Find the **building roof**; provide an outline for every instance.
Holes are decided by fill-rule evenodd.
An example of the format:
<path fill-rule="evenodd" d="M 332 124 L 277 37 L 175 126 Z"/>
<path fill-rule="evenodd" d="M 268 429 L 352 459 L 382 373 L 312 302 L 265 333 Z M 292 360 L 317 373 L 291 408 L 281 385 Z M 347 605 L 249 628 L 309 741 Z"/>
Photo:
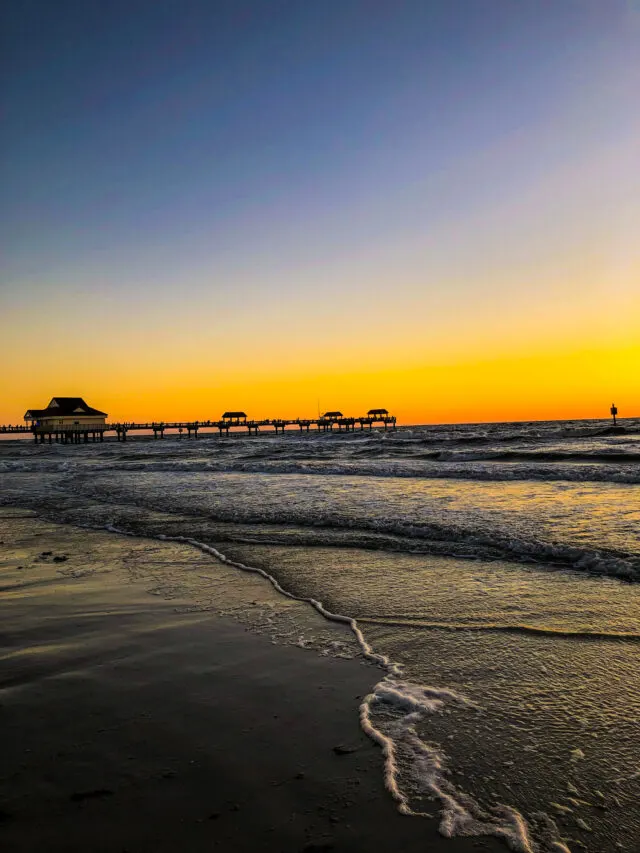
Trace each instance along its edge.
<path fill-rule="evenodd" d="M 80 397 L 53 397 L 49 403 L 47 409 L 29 409 L 25 414 L 25 419 L 39 419 L 45 417 L 69 417 L 73 415 L 107 417 L 107 413 L 98 410 L 90 406 Z"/>
<path fill-rule="evenodd" d="M 227 411 L 222 416 L 223 419 L 233 419 L 246 418 L 247 416 L 245 412 L 239 411 Z"/>
<path fill-rule="evenodd" d="M 343 417 L 343 416 L 342 412 L 338 411 L 330 411 L 324 413 L 323 417 L 327 418 L 327 417 L 331 418 L 332 417 Z"/>
<path fill-rule="evenodd" d="M 370 415 L 386 415 L 388 414 L 388 410 L 383 408 L 379 408 L 375 409 L 370 409 L 367 414 Z"/>

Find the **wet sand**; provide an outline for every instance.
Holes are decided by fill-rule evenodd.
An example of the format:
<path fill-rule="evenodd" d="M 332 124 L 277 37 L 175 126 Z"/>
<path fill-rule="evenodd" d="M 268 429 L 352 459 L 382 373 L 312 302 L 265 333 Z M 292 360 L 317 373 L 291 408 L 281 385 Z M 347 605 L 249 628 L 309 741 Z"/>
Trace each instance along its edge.
<path fill-rule="evenodd" d="M 133 564 L 140 578 L 154 575 L 145 541 L 51 524 L 18 509 L 0 512 L 0 628 L 3 649 L 0 682 L 0 723 L 2 759 L 0 774 L 0 843 L 4 851 L 99 851 L 141 853 L 148 851 L 390 851 L 495 851 L 507 849 L 493 838 L 445 839 L 437 832 L 438 819 L 401 817 L 383 786 L 381 751 L 359 730 L 357 704 L 379 678 L 379 671 L 359 658 L 338 659 L 286 644 L 274 644 L 267 634 L 254 633 L 236 620 L 206 611 L 190 612 L 190 602 L 160 589 L 150 596 L 147 583 L 131 581 Z M 184 545 L 154 543 L 153 561 L 212 562 Z M 308 613 L 341 641 L 350 642 L 347 630 Z"/>

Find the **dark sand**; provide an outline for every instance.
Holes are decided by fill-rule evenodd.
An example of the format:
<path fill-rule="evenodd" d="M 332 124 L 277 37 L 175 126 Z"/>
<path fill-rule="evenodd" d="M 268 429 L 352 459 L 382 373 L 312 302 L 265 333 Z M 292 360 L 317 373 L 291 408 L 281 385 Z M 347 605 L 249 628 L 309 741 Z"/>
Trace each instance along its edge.
<path fill-rule="evenodd" d="M 497 851 L 507 849 L 493 839 L 443 839 L 434 820 L 401 816 L 384 788 L 381 752 L 359 729 L 357 706 L 381 673 L 360 659 L 338 660 L 290 645 L 276 645 L 233 620 L 204 612 L 184 612 L 177 601 L 149 595 L 143 584 L 128 581 L 117 562 L 140 540 L 67 528 L 35 520 L 19 510 L 0 512 L 0 630 L 3 649 L 0 672 L 0 847 L 5 851 L 144 853 L 148 851 L 383 851 Z M 165 545 L 165 559 L 203 559 L 188 546 Z M 344 639 L 345 629 L 335 625 L 335 633 Z"/>

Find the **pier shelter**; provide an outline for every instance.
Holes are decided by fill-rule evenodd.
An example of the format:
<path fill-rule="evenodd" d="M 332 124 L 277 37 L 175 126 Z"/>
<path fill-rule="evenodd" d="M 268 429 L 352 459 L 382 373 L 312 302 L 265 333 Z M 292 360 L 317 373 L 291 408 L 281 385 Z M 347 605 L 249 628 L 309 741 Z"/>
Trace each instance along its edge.
<path fill-rule="evenodd" d="M 222 421 L 226 422 L 229 425 L 237 426 L 246 425 L 247 417 L 246 413 L 241 411 L 226 411 L 222 416 Z"/>

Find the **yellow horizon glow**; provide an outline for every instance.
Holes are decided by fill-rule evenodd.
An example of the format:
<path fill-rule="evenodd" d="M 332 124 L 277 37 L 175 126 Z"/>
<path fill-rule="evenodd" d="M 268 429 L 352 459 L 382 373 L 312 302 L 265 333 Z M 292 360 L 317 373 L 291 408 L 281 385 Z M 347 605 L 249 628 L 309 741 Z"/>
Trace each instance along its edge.
<path fill-rule="evenodd" d="M 640 416 L 640 343 L 613 349 L 592 349 L 486 359 L 471 358 L 404 368 L 397 366 L 383 369 L 336 372 L 282 370 L 255 376 L 241 366 L 224 378 L 213 378 L 207 370 L 165 361 L 157 372 L 146 376 L 131 363 L 128 376 L 102 369 L 97 377 L 90 363 L 80 365 L 62 382 L 50 365 L 26 382 L 23 377 L 13 386 L 5 382 L 0 423 L 19 423 L 27 407 L 44 407 L 53 395 L 83 396 L 89 404 L 108 412 L 109 420 L 154 421 L 218 419 L 224 410 L 244 409 L 251 419 L 315 417 L 318 410 L 338 409 L 351 416 L 363 415 L 369 408 L 384 407 L 397 416 L 399 424 L 553 420 L 608 417 L 611 402 L 618 404 L 621 418 Z"/>
<path fill-rule="evenodd" d="M 610 258 L 605 264 L 586 251 L 583 255 L 549 257 L 546 264 L 524 264 L 518 269 L 487 268 L 477 274 L 471 290 L 451 276 L 440 280 L 423 272 L 415 259 L 415 279 L 407 268 L 396 286 L 392 267 L 361 277 L 343 294 L 325 291 L 331 270 L 312 288 L 299 293 L 286 280 L 279 300 L 271 299 L 269 289 L 254 294 L 243 309 L 224 305 L 202 280 L 164 290 L 153 300 L 134 288 L 117 301 L 105 290 L 79 292 L 59 298 L 54 288 L 35 305 L 31 293 L 23 303 L 17 297 L 3 314 L 3 370 L 0 399 L 0 423 L 19 423 L 28 407 L 43 407 L 52 396 L 83 396 L 89 404 L 108 412 L 110 420 L 214 420 L 225 410 L 243 409 L 252 418 L 314 416 L 319 408 L 357 416 L 371 408 L 386 407 L 404 424 L 539 420 L 607 417 L 611 402 L 618 404 L 621 417 L 640 416 L 640 260 L 634 257 L 615 267 Z"/>

